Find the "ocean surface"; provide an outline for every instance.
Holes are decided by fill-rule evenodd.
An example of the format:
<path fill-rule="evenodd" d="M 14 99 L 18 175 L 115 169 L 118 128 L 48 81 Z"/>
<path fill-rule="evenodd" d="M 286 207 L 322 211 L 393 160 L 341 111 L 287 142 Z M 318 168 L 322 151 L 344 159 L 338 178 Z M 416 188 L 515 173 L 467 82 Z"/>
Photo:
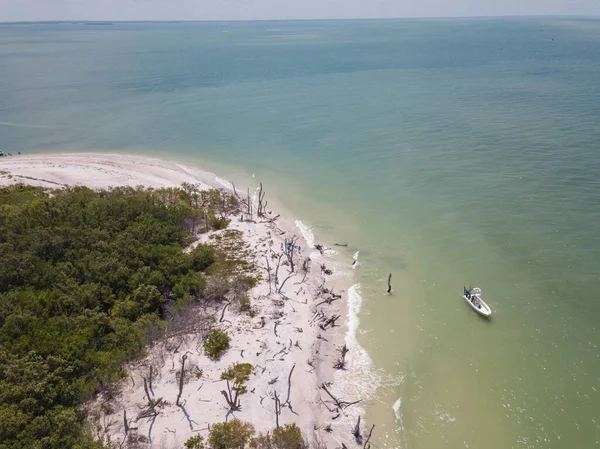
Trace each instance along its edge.
<path fill-rule="evenodd" d="M 376 424 L 372 439 L 375 448 L 509 448 L 582 449 L 600 446 L 600 21 L 568 18 L 210 23 L 20 24 L 0 25 L 0 149 L 13 152 L 113 151 L 154 155 L 207 167 L 243 187 L 250 180 L 263 180 L 268 194 L 309 227 L 317 241 L 349 244 L 338 251 L 349 266 L 357 250 L 358 263 L 348 293 L 357 339 L 368 353 L 357 359 L 355 386 L 363 397 L 368 423 Z M 494 315 L 490 322 L 478 317 L 461 298 L 463 285 L 479 286 Z M 392 273 L 393 295 L 385 295 L 388 273 Z"/>

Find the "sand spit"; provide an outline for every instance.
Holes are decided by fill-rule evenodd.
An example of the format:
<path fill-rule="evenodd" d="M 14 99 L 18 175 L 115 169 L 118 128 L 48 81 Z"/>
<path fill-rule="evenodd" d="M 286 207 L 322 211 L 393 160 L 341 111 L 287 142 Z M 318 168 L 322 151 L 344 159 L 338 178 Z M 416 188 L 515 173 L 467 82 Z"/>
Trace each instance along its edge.
<path fill-rule="evenodd" d="M 252 423 L 258 431 L 268 431 L 276 426 L 275 392 L 283 405 L 278 420 L 280 425 L 295 422 L 315 447 L 356 447 L 349 422 L 358 413 L 353 404 L 344 410 L 322 387 L 323 383 L 337 398 L 340 388 L 335 383 L 336 364 L 347 332 L 347 298 L 348 276 L 340 275 L 350 267 L 351 262 L 342 264 L 334 253 L 310 247 L 293 221 L 282 217 L 273 220 L 231 216 L 230 228 L 241 233 L 251 260 L 263 279 L 249 292 L 256 314 L 252 316 L 219 306 L 201 313 L 214 316 L 217 326 L 232 335 L 230 348 L 220 360 L 211 360 L 202 350 L 206 329 L 180 333 L 147 349 L 147 357 L 127 367 L 127 376 L 113 398 L 102 397 L 89 406 L 98 435 L 110 435 L 117 446 L 125 439 L 140 441 L 141 447 L 180 448 L 189 437 L 199 434 L 206 436 L 211 425 L 233 417 Z M 155 187 L 179 186 L 184 182 L 198 184 L 203 188 L 224 187 L 215 175 L 159 159 L 109 154 L 59 154 L 52 155 L 4 157 L 0 161 L 0 185 L 22 183 L 54 188 L 69 185 L 86 185 L 93 188 L 128 185 Z M 231 414 L 221 391 L 227 388 L 219 376 L 223 370 L 237 362 L 253 364 L 255 370 L 247 385 L 248 393 L 241 397 L 241 410 Z M 294 252 L 294 273 L 283 251 L 286 239 L 296 238 L 299 249 Z M 142 417 L 150 400 L 162 399 L 156 415 Z M 186 375 L 178 406 L 179 376 L 184 355 Z M 338 397 L 349 404 L 362 398 Z M 356 348 L 350 347 L 349 361 Z M 279 268 L 275 285 L 275 271 L 279 261 Z M 267 218 L 278 215 L 272 210 Z M 202 239 L 212 238 L 205 234 Z"/>

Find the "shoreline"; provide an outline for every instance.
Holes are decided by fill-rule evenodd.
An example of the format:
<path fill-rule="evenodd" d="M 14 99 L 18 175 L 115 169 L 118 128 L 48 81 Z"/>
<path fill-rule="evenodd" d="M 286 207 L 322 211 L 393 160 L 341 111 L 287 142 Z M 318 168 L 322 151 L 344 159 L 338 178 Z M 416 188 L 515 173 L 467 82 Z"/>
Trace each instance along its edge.
<path fill-rule="evenodd" d="M 230 349 L 219 361 L 211 361 L 202 353 L 198 339 L 189 334 L 176 343 L 168 339 L 149 347 L 147 357 L 128 366 L 128 378 L 121 383 L 121 392 L 109 401 L 111 413 L 103 413 L 103 429 L 97 436 L 110 435 L 113 441 L 124 440 L 123 409 L 132 419 L 145 402 L 143 379 L 150 365 L 156 368 L 152 395 L 164 397 L 169 403 L 154 420 L 140 420 L 136 424 L 138 434 L 150 440 L 149 448 L 184 444 L 186 439 L 199 433 L 206 435 L 209 425 L 225 420 L 227 411 L 220 393 L 223 382 L 219 380 L 219 373 L 234 362 L 252 363 L 256 369 L 248 384 L 248 394 L 242 396 L 242 409 L 235 417 L 252 423 L 258 431 L 265 432 L 275 427 L 274 394 L 289 396 L 289 407 L 282 410 L 278 418 L 280 424 L 296 422 L 310 443 L 328 446 L 354 442 L 347 423 L 355 419 L 362 409 L 349 407 L 340 419 L 333 420 L 331 398 L 319 387 L 325 383 L 338 398 L 351 402 L 362 398 L 340 397 L 346 391 L 338 385 L 346 377 L 333 367 L 339 356 L 339 348 L 349 341 L 349 316 L 348 299 L 352 270 L 344 268 L 335 251 L 315 250 L 312 231 L 301 222 L 283 216 L 276 220 L 246 221 L 239 217 L 232 217 L 228 229 L 239 231 L 247 248 L 252 252 L 257 269 L 263 280 L 251 291 L 251 298 L 257 309 L 256 317 L 216 310 L 221 319 L 217 327 L 233 332 Z M 201 188 L 223 188 L 232 193 L 229 183 L 213 173 L 153 157 L 89 153 L 71 153 L 8 157 L 0 160 L 0 186 L 20 183 L 56 188 L 72 185 L 84 185 L 96 189 L 120 186 L 179 187 L 184 182 L 199 184 Z M 268 293 L 273 289 L 266 280 L 270 275 L 264 263 L 266 257 L 275 258 L 285 240 L 297 235 L 300 252 L 296 265 L 300 266 L 306 257 L 310 258 L 310 270 L 301 282 L 297 273 L 292 275 L 279 294 Z M 175 375 L 183 353 L 187 355 L 187 363 L 203 373 L 199 378 L 188 380 L 183 390 L 183 407 L 174 404 L 178 388 Z M 106 409 L 106 398 L 98 398 L 89 410 Z M 334 327 L 318 327 L 335 314 L 340 316 Z M 364 350 L 358 345 L 350 348 L 349 362 L 354 352 Z M 322 274 L 321 264 L 332 270 L 332 275 Z"/>

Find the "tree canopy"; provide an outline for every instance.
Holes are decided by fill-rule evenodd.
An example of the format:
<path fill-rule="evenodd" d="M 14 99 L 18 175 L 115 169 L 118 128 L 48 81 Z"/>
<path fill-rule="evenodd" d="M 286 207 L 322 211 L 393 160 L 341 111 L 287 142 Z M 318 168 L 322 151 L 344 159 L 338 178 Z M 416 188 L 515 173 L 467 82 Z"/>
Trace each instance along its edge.
<path fill-rule="evenodd" d="M 81 404 L 120 378 L 124 363 L 139 356 L 147 340 L 147 330 L 157 326 L 174 304 L 186 305 L 193 297 L 201 295 L 206 283 L 202 273 L 215 261 L 212 248 L 203 246 L 188 254 L 182 250 L 191 242 L 190 235 L 201 228 L 222 226 L 225 215 L 236 208 L 235 199 L 219 191 L 200 192 L 192 187 L 156 190 L 126 187 L 100 191 L 77 187 L 49 192 L 36 187 L 12 186 L 0 189 L 0 449 L 43 448 L 98 448 L 102 443 L 94 442 L 84 433 Z"/>

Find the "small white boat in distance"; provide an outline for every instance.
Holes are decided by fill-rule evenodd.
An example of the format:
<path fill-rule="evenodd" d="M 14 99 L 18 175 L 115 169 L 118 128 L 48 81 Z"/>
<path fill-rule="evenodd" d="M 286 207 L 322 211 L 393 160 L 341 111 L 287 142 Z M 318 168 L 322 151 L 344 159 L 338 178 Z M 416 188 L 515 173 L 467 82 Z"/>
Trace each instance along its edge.
<path fill-rule="evenodd" d="M 481 295 L 481 289 L 476 287 L 474 288 L 468 288 L 464 287 L 464 292 L 463 297 L 472 309 L 479 314 L 485 317 L 490 317 L 492 312 L 490 307 L 482 300 Z"/>

